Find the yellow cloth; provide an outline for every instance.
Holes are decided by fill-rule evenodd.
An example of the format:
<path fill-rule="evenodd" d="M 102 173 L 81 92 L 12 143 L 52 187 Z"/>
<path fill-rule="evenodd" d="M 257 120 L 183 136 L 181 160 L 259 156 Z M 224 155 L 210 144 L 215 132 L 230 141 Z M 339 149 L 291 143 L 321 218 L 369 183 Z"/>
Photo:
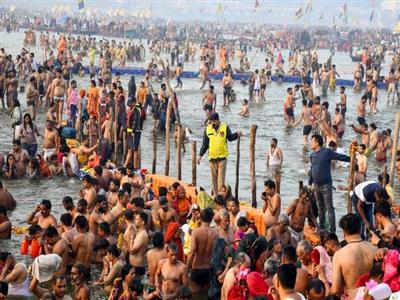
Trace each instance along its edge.
<path fill-rule="evenodd" d="M 206 129 L 206 133 L 209 139 L 209 152 L 208 157 L 209 159 L 224 158 L 228 157 L 229 153 L 228 154 L 227 141 L 227 125 L 223 123 L 221 123 L 218 129 L 218 131 L 215 131 L 214 127 L 210 124 L 208 125 Z"/>

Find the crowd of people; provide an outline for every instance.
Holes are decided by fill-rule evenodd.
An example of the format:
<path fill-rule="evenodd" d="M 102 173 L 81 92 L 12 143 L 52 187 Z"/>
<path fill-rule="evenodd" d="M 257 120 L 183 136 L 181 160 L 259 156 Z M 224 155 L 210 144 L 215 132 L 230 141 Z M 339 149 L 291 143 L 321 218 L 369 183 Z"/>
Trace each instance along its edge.
<path fill-rule="evenodd" d="M 112 67 L 128 58 L 143 62 L 146 58 L 140 49 L 138 60 L 130 49 L 135 45 L 60 35 L 57 39 L 42 32 L 40 40 L 49 55 L 45 59 L 24 49 L 16 56 L 0 48 L 0 96 L 3 108 L 9 110 L 12 147 L 5 157 L 0 156 L 0 174 L 5 182 L 16 179 L 40 180 L 57 176 L 80 178 L 82 187 L 77 195 L 59 195 L 64 209 L 58 217 L 52 210 L 53 203 L 47 199 L 39 200 L 34 210 L 26 214 L 27 228 L 14 228 L 8 215 L 18 204 L 0 180 L 0 238 L 9 239 L 12 234 L 23 233 L 20 252 L 34 259 L 28 268 L 14 253 L 2 251 L 0 255 L 0 297 L 35 297 L 39 299 L 90 299 L 94 296 L 92 286 L 101 287 L 104 299 L 231 299 L 338 299 L 342 297 L 383 299 L 400 290 L 398 269 L 400 249 L 397 219 L 399 209 L 387 172 L 374 179 L 368 176 L 368 159 L 374 158 L 381 163 L 394 158 L 387 154 L 394 146 L 390 129 L 379 128 L 366 118 L 377 112 L 379 70 L 367 52 L 365 61 L 354 73 L 354 78 L 367 83 L 357 106 L 357 125 L 350 126 L 360 137 L 355 163 L 349 166 L 350 156 L 340 146 L 345 130 L 347 107 L 346 87 L 340 86 L 340 98 L 331 117 L 328 90 L 335 91 L 338 73 L 332 57 L 322 64 L 316 51 L 298 49 L 290 52 L 286 65 L 281 53 L 272 47 L 263 67 L 250 73 L 248 96 L 239 114 L 243 117 L 250 117 L 249 102 L 263 102 L 275 66 L 278 74 L 283 76 L 285 67 L 301 77 L 301 84 L 287 88 L 287 95 L 283 103 L 284 119 L 289 128 L 303 123 L 304 144 L 311 148 L 309 187 L 302 187 L 285 211 L 280 195 L 280 174 L 283 167 L 284 153 L 278 146 L 278 139 L 273 138 L 267 153 L 267 166 L 272 178 L 264 182 L 264 190 L 260 197 L 263 204 L 261 224 L 256 222 L 254 213 L 241 204 L 225 181 L 228 152 L 227 142 L 242 137 L 241 129 L 234 131 L 220 117 L 214 85 L 222 84 L 224 108 L 233 101 L 234 71 L 230 63 L 239 49 L 225 45 L 214 46 L 211 41 L 197 50 L 194 44 L 150 41 L 151 59 L 138 86 L 133 75 L 127 87 L 123 86 L 120 74 L 113 74 Z M 182 74 L 185 63 L 199 57 L 200 90 L 209 85 L 202 101 L 205 123 L 202 145 L 197 162 L 208 152 L 212 193 L 199 189 L 194 197 L 182 182 L 153 188 L 145 171 L 141 169 L 140 150 L 143 125 L 150 110 L 154 120 L 153 130 L 174 130 L 174 140 L 182 146 L 191 135 L 181 122 L 177 92 L 183 87 Z M 341 188 L 351 193 L 353 211 L 338 218 L 343 237 L 337 232 L 331 168 L 354 168 L 354 182 Z M 388 102 L 398 101 L 399 59 L 394 55 L 393 65 L 385 81 L 389 84 Z M 78 85 L 74 72 L 84 80 L 86 75 L 79 57 L 82 50 L 89 56 L 89 87 Z M 222 82 L 212 81 L 209 75 L 213 68 L 223 72 Z M 45 130 L 35 123 L 45 109 Z M 171 61 L 160 59 L 160 52 L 171 53 Z M 302 103 L 301 111 L 295 113 L 297 99 Z M 243 67 L 247 58 L 244 50 L 240 57 Z M 26 96 L 26 105 L 21 105 L 22 94 Z M 362 88 L 355 79 L 354 90 Z M 78 61 L 82 67 L 72 72 Z"/>

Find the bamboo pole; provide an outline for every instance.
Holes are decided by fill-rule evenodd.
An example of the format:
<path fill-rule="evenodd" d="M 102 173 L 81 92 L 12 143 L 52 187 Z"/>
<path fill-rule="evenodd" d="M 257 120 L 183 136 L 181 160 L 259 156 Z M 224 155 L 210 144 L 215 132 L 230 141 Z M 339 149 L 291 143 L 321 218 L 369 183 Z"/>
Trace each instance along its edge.
<path fill-rule="evenodd" d="M 400 121 L 400 112 L 397 112 L 396 116 L 396 120 L 394 134 L 392 148 L 390 168 L 390 184 L 393 188 L 395 171 L 397 157 L 398 141 L 399 137 Z"/>
<path fill-rule="evenodd" d="M 192 186 L 196 186 L 197 182 L 197 160 L 196 162 L 197 156 L 197 151 L 196 147 L 197 145 L 196 141 L 192 141 L 191 145 L 192 151 Z"/>
<path fill-rule="evenodd" d="M 171 104 L 173 100 L 169 99 L 171 100 L 168 100 L 167 110 L 166 117 L 165 131 L 166 141 L 166 147 L 165 152 L 166 150 L 165 165 L 165 175 L 168 176 L 169 176 L 170 156 L 170 126 L 171 108 Z"/>
<path fill-rule="evenodd" d="M 255 147 L 256 139 L 257 125 L 252 125 L 250 131 L 250 174 L 251 182 L 252 202 L 252 207 L 256 208 L 257 206 L 256 184 L 255 171 Z"/>
<path fill-rule="evenodd" d="M 353 141 L 350 146 L 350 164 L 349 168 L 348 185 L 348 190 L 346 195 L 347 197 L 347 213 L 352 213 L 352 203 L 350 195 L 350 192 L 352 192 L 354 187 L 354 173 L 356 161 L 356 157 L 358 145 L 357 141 Z"/>
<path fill-rule="evenodd" d="M 157 133 L 157 128 L 154 128 L 153 131 L 153 152 L 152 169 L 152 174 L 156 174 L 157 155 L 157 137 L 158 131 Z"/>
<path fill-rule="evenodd" d="M 236 149 L 236 174 L 235 191 L 235 198 L 238 199 L 239 199 L 239 194 L 238 196 L 239 188 L 239 182 L 240 164 L 240 135 L 237 140 Z"/>
<path fill-rule="evenodd" d="M 181 152 L 182 144 L 182 138 L 181 140 L 182 129 L 180 125 L 178 125 L 178 133 L 177 150 L 177 176 L 178 180 L 181 180 L 182 178 L 182 160 L 181 162 L 182 156 L 182 150 Z"/>

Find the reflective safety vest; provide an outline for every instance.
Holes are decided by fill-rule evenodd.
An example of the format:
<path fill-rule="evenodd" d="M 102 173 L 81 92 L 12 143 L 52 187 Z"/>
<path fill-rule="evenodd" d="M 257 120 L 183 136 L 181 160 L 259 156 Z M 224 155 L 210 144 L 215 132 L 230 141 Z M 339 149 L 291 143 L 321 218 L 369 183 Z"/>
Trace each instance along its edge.
<path fill-rule="evenodd" d="M 206 129 L 206 133 L 209 139 L 209 149 L 208 158 L 211 159 L 223 158 L 227 158 L 229 154 L 228 152 L 227 143 L 227 125 L 223 123 L 220 123 L 219 127 L 217 132 L 213 127 L 212 124 L 209 124 Z"/>

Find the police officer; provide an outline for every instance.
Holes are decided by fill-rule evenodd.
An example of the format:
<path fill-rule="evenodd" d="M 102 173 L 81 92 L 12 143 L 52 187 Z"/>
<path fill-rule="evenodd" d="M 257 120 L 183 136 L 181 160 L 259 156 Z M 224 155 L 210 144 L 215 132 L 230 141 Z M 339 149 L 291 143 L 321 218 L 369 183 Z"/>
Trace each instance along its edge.
<path fill-rule="evenodd" d="M 232 133 L 227 124 L 220 122 L 218 113 L 213 113 L 210 117 L 210 124 L 206 128 L 203 138 L 203 142 L 197 161 L 198 165 L 206 151 L 209 150 L 208 155 L 212 182 L 213 194 L 216 195 L 221 187 L 225 184 L 225 178 L 228 153 L 227 141 L 233 141 L 241 136 L 241 132 Z"/>

